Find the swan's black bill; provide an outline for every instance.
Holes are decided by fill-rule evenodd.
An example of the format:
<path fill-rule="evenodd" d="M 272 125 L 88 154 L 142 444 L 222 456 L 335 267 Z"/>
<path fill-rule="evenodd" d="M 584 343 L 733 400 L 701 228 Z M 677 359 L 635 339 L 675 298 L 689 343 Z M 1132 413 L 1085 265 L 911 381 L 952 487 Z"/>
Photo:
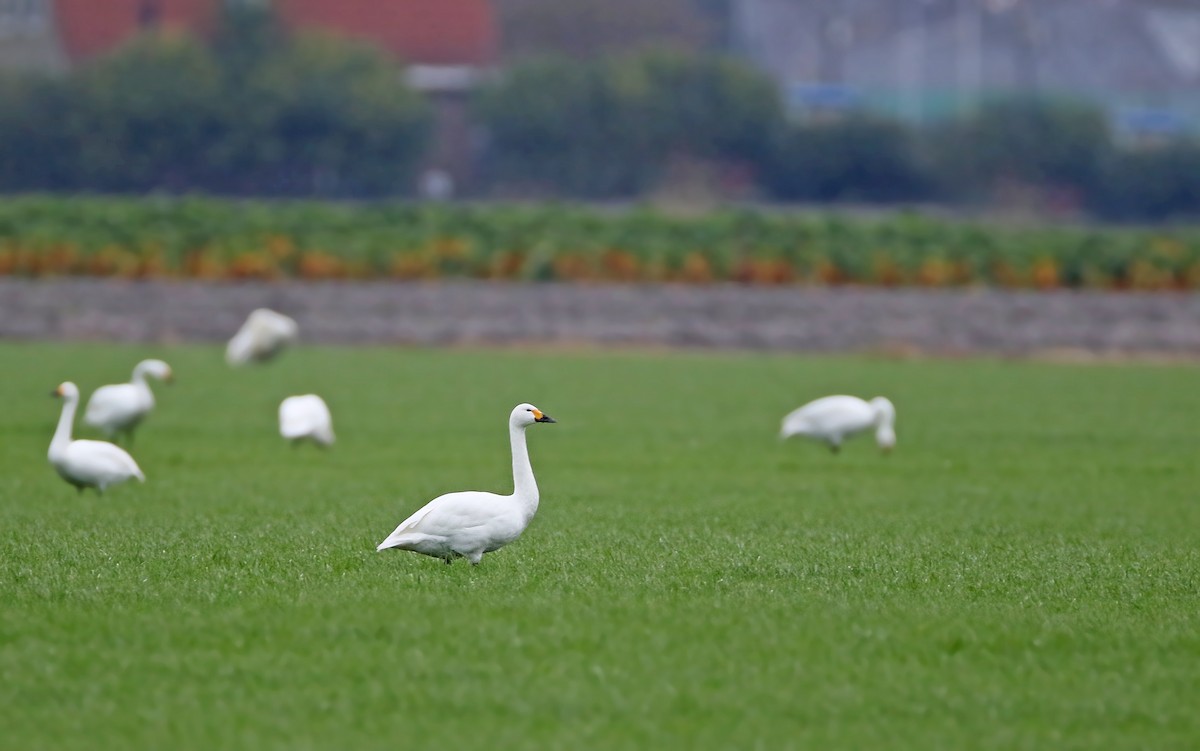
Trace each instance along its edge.
<path fill-rule="evenodd" d="M 535 418 L 535 422 L 544 423 L 554 423 L 558 422 L 555 419 L 542 412 L 541 417 Z"/>

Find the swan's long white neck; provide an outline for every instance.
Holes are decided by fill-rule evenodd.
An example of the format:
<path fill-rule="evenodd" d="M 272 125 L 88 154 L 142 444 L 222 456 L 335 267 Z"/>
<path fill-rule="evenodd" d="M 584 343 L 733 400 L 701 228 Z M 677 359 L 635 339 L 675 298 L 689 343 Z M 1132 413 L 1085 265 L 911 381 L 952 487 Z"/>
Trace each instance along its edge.
<path fill-rule="evenodd" d="M 78 403 L 78 396 L 65 396 L 63 407 L 58 424 L 49 448 L 49 453 L 52 457 L 66 450 L 72 439 L 72 427 Z"/>
<path fill-rule="evenodd" d="M 152 407 L 154 404 L 154 398 L 153 393 L 146 379 L 147 369 L 143 363 L 139 363 L 134 369 L 132 374 L 131 383 L 136 387 L 139 394 L 144 403 Z"/>
<path fill-rule="evenodd" d="M 514 497 L 525 504 L 528 513 L 531 517 L 539 505 L 539 493 L 529 457 L 526 441 L 525 428 L 520 426 L 510 425 L 510 436 L 514 485 Z"/>
<path fill-rule="evenodd" d="M 131 382 L 140 388 L 139 389 L 149 390 L 148 384 L 146 378 L 146 369 L 144 365 L 140 363 L 133 369 Z"/>

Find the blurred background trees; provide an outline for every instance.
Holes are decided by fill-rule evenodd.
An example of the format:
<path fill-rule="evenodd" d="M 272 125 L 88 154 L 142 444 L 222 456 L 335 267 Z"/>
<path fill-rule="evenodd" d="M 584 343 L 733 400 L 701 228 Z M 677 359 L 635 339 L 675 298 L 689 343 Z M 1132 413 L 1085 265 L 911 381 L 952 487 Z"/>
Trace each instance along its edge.
<path fill-rule="evenodd" d="M 704 165 L 699 174 L 730 198 L 823 203 L 938 204 L 961 207 L 1018 205 L 1124 221 L 1160 221 L 1200 215 L 1200 145 L 1185 132 L 1132 141 L 1111 130 L 1112 114 L 1096 105 L 1036 90 L 988 97 L 930 120 L 853 107 L 798 109 L 777 80 L 743 56 L 730 57 L 730 0 L 678 0 L 649 4 L 627 0 L 499 0 L 506 51 L 502 64 L 466 90 L 471 115 L 458 151 L 476 165 L 471 184 L 454 186 L 467 195 L 635 200 L 660 191 L 679 175 L 678 165 Z M 264 4 L 226 4 L 219 28 L 201 38 L 151 29 L 110 53 L 55 76 L 6 74 L 0 81 L 0 191 L 201 191 L 237 195 L 366 197 L 411 194 L 428 165 L 435 107 L 430 96 L 409 86 L 403 62 L 364 42 L 282 28 Z"/>
<path fill-rule="evenodd" d="M 777 129 L 767 158 L 763 164 L 763 184 L 771 194 L 785 200 L 817 202 L 868 202 L 917 201 L 929 199 L 933 194 L 933 172 L 919 157 L 916 135 L 897 122 L 876 117 L 858 115 L 834 122 L 790 124 Z"/>
<path fill-rule="evenodd" d="M 773 84 L 752 69 L 730 58 L 659 50 L 582 63 L 558 56 L 517 63 L 502 79 L 482 92 L 477 114 L 491 135 L 495 159 L 493 180 L 581 196 L 606 197 L 635 195 L 654 186 L 673 157 L 757 164 L 767 157 L 772 130 L 782 125 L 782 111 Z"/>
<path fill-rule="evenodd" d="M 296 195 L 378 195 L 404 192 L 411 186 L 429 126 L 426 102 L 398 81 L 398 64 L 374 47 L 332 36 L 305 34 L 286 36 L 274 28 L 266 11 L 232 11 L 211 44 L 174 32 L 146 32 L 112 53 L 61 78 L 6 78 L 0 86 L 0 190 L 178 191 L 201 190 L 239 194 Z"/>

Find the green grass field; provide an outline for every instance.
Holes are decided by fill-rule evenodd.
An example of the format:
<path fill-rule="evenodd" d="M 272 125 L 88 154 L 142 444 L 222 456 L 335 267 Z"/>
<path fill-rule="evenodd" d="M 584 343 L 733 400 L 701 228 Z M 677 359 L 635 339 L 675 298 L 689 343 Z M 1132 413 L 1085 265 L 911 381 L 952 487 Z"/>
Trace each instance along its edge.
<path fill-rule="evenodd" d="M 228 370 L 217 347 L 0 345 L 0 734 L 7 749 L 647 748 L 1180 749 L 1200 746 L 1200 394 L 1196 367 L 1055 365 L 979 360 L 955 362 L 705 354 L 507 352 L 305 348 L 260 369 Z M 410 512 L 443 491 L 511 488 L 505 417 L 513 405 L 527 399 L 560 420 L 528 431 L 543 504 L 526 536 L 473 567 L 374 547 Z M 44 456 L 61 405 L 47 393 L 64 378 L 85 389 L 125 379 L 139 357 L 167 358 L 178 374 L 133 449 L 149 481 L 80 496 L 53 473 Z M 814 444 L 776 440 L 780 416 L 811 397 L 840 392 L 889 395 L 898 406 L 898 450 L 886 459 L 861 437 L 836 457 Z M 326 396 L 340 441 L 331 452 L 287 446 L 276 434 L 275 411 L 283 396 L 312 391 Z"/>

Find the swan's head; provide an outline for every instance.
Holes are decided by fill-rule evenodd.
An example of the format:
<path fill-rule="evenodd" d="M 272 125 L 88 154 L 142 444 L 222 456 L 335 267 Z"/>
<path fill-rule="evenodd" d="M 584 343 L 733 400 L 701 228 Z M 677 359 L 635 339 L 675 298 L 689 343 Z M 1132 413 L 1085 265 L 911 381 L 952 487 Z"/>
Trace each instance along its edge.
<path fill-rule="evenodd" d="M 876 434 L 876 440 L 877 444 L 884 453 L 890 453 L 894 448 L 896 441 L 896 435 L 893 427 L 889 426 L 884 426 L 877 429 Z"/>
<path fill-rule="evenodd" d="M 148 359 L 139 363 L 135 370 L 139 370 L 146 375 L 168 383 L 173 382 L 173 371 L 167 363 L 158 359 Z"/>
<path fill-rule="evenodd" d="M 535 423 L 554 423 L 557 421 L 531 404 L 523 403 L 516 406 L 510 415 L 510 425 L 517 427 L 526 427 Z"/>
<path fill-rule="evenodd" d="M 875 412 L 876 438 L 877 445 L 886 453 L 891 451 L 895 447 L 896 439 L 894 427 L 896 412 L 893 404 L 886 397 L 876 397 L 869 402 Z"/>
<path fill-rule="evenodd" d="M 79 397 L 79 391 L 77 386 L 72 382 L 64 382 L 51 392 L 51 396 L 58 398 L 65 398 L 69 400 L 77 400 Z"/>

